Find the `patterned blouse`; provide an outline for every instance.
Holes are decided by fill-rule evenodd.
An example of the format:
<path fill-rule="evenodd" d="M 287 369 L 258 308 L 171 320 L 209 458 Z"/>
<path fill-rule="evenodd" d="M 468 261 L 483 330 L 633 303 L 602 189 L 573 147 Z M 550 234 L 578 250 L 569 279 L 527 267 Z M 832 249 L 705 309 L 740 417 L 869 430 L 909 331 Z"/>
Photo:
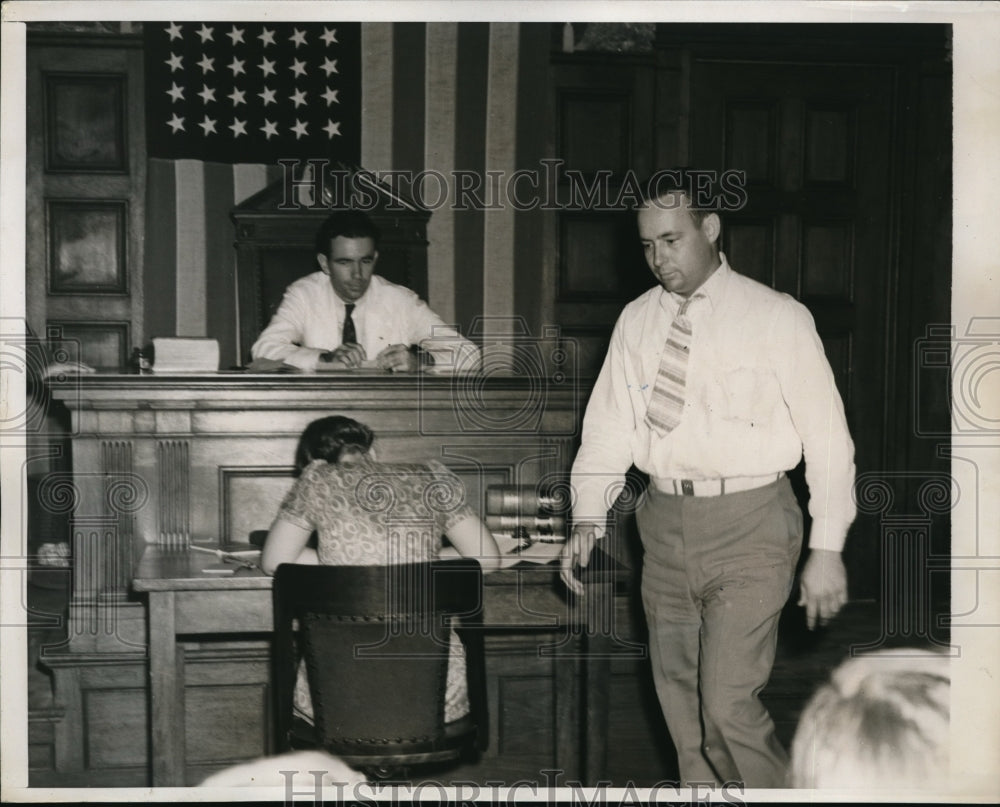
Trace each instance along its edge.
<path fill-rule="evenodd" d="M 322 565 L 392 565 L 435 560 L 442 546 L 441 536 L 459 521 L 476 514 L 466 502 L 464 484 L 440 462 L 431 460 L 425 463 L 380 463 L 366 456 L 349 465 L 336 465 L 317 460 L 306 467 L 282 503 L 278 516 L 289 522 L 318 534 L 317 555 Z M 452 630 L 444 720 L 449 722 L 466 714 L 468 710 L 464 649 L 457 635 Z M 304 667 L 300 667 L 299 680 L 296 689 L 296 708 L 304 717 L 311 718 L 312 711 Z"/>

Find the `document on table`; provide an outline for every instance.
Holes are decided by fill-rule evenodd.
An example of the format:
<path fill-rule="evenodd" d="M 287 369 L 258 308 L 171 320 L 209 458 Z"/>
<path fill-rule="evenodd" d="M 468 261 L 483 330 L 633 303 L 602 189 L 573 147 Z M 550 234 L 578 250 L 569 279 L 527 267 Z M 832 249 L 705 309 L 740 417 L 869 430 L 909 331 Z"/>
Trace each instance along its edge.
<path fill-rule="evenodd" d="M 566 537 L 546 535 L 542 537 L 529 535 L 528 542 L 522 538 L 516 539 L 508 533 L 494 533 L 494 537 L 503 555 L 513 555 L 524 561 L 541 564 L 546 564 L 559 557 Z"/>

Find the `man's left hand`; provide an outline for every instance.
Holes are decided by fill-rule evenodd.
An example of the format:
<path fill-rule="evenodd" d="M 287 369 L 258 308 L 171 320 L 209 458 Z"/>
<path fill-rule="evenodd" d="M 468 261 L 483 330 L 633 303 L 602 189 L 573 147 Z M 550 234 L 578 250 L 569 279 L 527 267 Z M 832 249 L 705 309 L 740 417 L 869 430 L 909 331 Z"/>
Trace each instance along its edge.
<path fill-rule="evenodd" d="M 812 549 L 801 575 L 799 605 L 806 608 L 807 627 L 812 630 L 818 622 L 822 627 L 838 613 L 847 600 L 847 582 L 846 571 L 840 552 L 830 550 Z"/>
<path fill-rule="evenodd" d="M 376 363 L 379 368 L 393 372 L 415 372 L 419 366 L 419 358 L 404 344 L 394 344 L 384 349 L 376 358 Z"/>

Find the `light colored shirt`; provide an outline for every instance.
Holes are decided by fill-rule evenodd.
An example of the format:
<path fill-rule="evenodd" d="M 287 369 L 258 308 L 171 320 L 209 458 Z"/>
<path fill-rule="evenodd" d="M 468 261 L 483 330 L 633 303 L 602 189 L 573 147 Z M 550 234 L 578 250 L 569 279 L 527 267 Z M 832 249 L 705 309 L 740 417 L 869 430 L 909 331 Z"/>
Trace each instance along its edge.
<path fill-rule="evenodd" d="M 412 290 L 393 283 L 376 274 L 364 295 L 356 301 L 352 315 L 358 342 L 364 349 L 367 359 L 372 360 L 387 347 L 394 344 L 419 345 L 432 354 L 435 360 L 434 370 L 473 369 L 478 361 L 478 348 L 449 326 Z M 327 275 L 319 270 L 288 285 L 279 308 L 252 348 L 252 357 L 279 360 L 304 370 L 317 368 L 320 355 L 341 346 L 346 305 L 334 291 Z"/>
<path fill-rule="evenodd" d="M 657 286 L 627 304 L 615 326 L 607 354 L 584 416 L 581 447 L 573 464 L 572 479 L 576 495 L 573 519 L 603 525 L 630 465 L 662 479 L 714 479 L 775 474 L 795 468 L 804 452 L 812 522 L 809 547 L 840 551 L 856 512 L 852 494 L 855 475 L 854 450 L 834 378 L 809 311 L 793 298 L 734 272 L 721 254 L 722 265 L 696 291 L 705 297 L 692 303 L 687 312 L 693 332 L 687 368 L 684 412 L 677 428 L 661 436 L 646 426 L 645 417 L 666 337 L 682 299 Z"/>

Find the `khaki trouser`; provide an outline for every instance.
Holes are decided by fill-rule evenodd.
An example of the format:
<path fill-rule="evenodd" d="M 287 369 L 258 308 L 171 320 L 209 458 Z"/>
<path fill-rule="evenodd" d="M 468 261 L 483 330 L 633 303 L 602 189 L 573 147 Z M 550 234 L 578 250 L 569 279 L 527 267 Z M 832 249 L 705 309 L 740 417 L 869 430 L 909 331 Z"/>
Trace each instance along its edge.
<path fill-rule="evenodd" d="M 665 494 L 651 487 L 636 517 L 645 550 L 642 596 L 647 619 L 653 677 L 666 722 L 679 756 L 681 784 L 741 782 L 752 788 L 784 787 L 787 755 L 775 736 L 774 725 L 758 696 L 768 680 L 774 660 L 779 614 L 789 595 L 802 541 L 802 514 L 786 477 L 762 487 L 732 494 L 703 497 Z"/>

